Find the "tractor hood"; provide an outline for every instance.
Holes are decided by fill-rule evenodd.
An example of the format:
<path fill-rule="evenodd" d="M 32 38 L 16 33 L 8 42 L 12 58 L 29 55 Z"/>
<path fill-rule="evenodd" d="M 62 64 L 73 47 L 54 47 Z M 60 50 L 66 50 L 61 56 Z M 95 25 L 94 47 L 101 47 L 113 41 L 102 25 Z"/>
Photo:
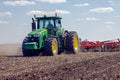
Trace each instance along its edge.
<path fill-rule="evenodd" d="M 45 29 L 38 29 L 38 30 L 30 32 L 28 35 L 29 36 L 33 36 L 34 35 L 38 36 L 42 34 L 47 33 L 47 30 Z"/>

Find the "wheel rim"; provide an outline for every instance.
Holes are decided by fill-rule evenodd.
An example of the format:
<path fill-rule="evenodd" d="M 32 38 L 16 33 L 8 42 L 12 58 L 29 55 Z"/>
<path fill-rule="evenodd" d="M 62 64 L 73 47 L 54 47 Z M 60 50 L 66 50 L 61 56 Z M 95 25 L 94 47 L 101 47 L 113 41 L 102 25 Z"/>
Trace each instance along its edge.
<path fill-rule="evenodd" d="M 57 51 L 57 42 L 55 40 L 52 44 L 52 49 L 53 53 L 56 53 Z"/>
<path fill-rule="evenodd" d="M 77 50 L 78 50 L 79 46 L 78 44 L 79 44 L 78 38 L 76 34 L 74 37 L 73 46 L 74 44 L 74 49 Z"/>

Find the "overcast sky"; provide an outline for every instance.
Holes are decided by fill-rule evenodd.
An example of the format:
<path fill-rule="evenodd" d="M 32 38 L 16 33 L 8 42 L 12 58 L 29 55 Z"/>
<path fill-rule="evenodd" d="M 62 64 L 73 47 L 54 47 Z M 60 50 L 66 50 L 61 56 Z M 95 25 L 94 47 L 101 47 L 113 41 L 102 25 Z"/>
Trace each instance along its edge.
<path fill-rule="evenodd" d="M 31 25 L 33 14 L 37 14 L 37 16 L 43 16 L 45 13 L 48 17 L 50 15 L 54 15 L 54 13 L 57 13 L 63 18 L 62 21 L 64 29 L 70 30 L 74 30 L 78 32 L 80 38 L 82 38 L 82 40 L 87 39 L 92 41 L 105 40 L 110 40 L 120 38 L 120 0 L 0 0 L 0 44 L 9 43 L 21 43 L 24 38 L 31 30 Z"/>

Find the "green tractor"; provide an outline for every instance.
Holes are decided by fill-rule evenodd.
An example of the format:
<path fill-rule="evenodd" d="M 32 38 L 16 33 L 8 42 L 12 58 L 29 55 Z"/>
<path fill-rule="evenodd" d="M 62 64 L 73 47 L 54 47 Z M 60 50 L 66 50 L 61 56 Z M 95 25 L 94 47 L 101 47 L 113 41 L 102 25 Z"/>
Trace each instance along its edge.
<path fill-rule="evenodd" d="M 36 17 L 32 18 L 32 32 L 31 32 L 27 35 L 23 41 L 22 46 L 23 57 L 24 56 L 36 56 L 40 55 L 41 51 L 43 55 L 49 56 L 56 55 L 65 50 L 69 52 L 71 52 L 75 54 L 76 53 L 78 53 L 79 49 L 79 41 L 77 33 L 74 31 L 69 31 L 62 29 L 61 19 L 63 19 L 59 16 L 56 16 L 58 15 L 47 17 L 49 16 L 44 15 L 43 17 Z"/>

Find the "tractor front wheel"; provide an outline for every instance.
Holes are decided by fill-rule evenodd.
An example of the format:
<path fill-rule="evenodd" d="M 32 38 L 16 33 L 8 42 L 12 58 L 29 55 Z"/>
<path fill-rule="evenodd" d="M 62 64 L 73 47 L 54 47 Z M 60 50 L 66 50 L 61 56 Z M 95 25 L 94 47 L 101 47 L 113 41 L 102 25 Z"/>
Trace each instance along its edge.
<path fill-rule="evenodd" d="M 36 50 L 31 50 L 23 49 L 22 52 L 23 52 L 23 56 L 27 57 L 32 56 L 39 56 L 40 52 Z"/>
<path fill-rule="evenodd" d="M 44 54 L 48 56 L 51 56 L 59 54 L 58 53 L 58 43 L 56 39 L 57 38 L 49 38 L 45 41 L 44 50 Z"/>

